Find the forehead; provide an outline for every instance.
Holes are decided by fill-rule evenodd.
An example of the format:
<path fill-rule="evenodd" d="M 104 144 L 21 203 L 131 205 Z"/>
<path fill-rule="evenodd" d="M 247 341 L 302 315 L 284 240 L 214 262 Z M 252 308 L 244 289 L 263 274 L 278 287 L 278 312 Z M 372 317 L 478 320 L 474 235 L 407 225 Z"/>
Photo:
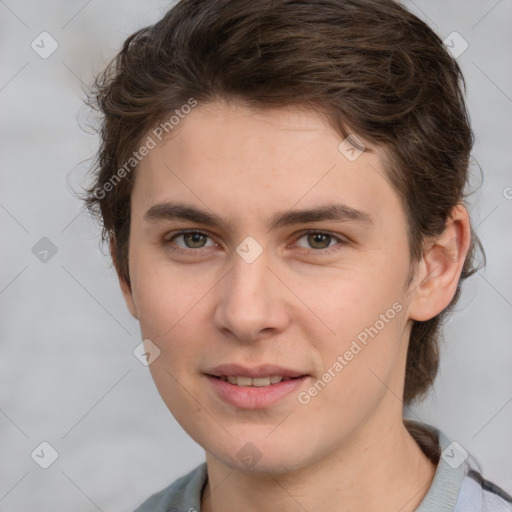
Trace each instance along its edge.
<path fill-rule="evenodd" d="M 217 212 L 223 218 L 229 218 L 234 224 L 245 214 L 264 220 L 276 219 L 275 213 L 294 207 L 302 209 L 329 204 L 343 204 L 351 209 L 366 212 L 378 221 L 384 209 L 399 207 L 397 195 L 387 180 L 383 166 L 384 152 L 379 148 L 367 146 L 369 150 L 350 160 L 345 152 L 346 144 L 340 135 L 334 131 L 322 116 L 306 108 L 290 107 L 275 109 L 255 110 L 245 106 L 218 102 L 198 106 L 180 120 L 179 125 L 161 141 L 155 140 L 156 146 L 139 164 L 132 200 L 136 209 L 145 211 L 161 203 L 178 200 Z"/>

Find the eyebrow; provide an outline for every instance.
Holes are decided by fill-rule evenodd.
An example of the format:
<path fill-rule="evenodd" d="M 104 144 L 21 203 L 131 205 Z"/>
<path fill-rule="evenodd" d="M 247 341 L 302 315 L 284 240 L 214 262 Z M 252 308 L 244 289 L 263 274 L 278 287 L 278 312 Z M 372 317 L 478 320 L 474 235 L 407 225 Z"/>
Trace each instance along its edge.
<path fill-rule="evenodd" d="M 292 225 L 310 223 L 321 221 L 354 222 L 371 227 L 375 225 L 373 217 L 368 213 L 340 203 L 336 203 L 303 210 L 290 210 L 278 212 L 269 221 L 269 230 Z M 182 219 L 216 228 L 226 226 L 226 222 L 217 215 L 191 205 L 173 202 L 164 202 L 152 206 L 144 215 L 145 221 L 154 222 L 168 220 Z"/>

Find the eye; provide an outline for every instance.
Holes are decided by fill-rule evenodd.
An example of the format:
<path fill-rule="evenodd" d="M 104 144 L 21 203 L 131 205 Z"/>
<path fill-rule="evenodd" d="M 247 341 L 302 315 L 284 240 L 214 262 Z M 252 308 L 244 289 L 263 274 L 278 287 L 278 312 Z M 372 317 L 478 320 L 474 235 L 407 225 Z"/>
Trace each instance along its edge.
<path fill-rule="evenodd" d="M 217 244 L 206 245 L 205 240 L 211 237 L 207 234 L 200 231 L 190 230 L 188 231 L 180 231 L 176 233 L 169 235 L 165 237 L 165 244 L 173 245 L 174 244 L 179 246 L 177 248 L 171 247 L 172 250 L 181 251 L 186 251 L 189 249 L 201 249 L 207 247 L 215 246 Z M 181 239 L 183 240 L 184 246 L 176 244 L 175 240 Z"/>
<path fill-rule="evenodd" d="M 198 249 L 219 246 L 213 241 L 207 246 L 207 240 L 212 238 L 207 233 L 195 230 L 183 230 L 178 232 L 168 234 L 164 239 L 164 243 L 171 251 L 184 252 L 190 254 L 195 252 L 199 253 Z M 348 245 L 347 241 L 335 235 L 325 232 L 310 230 L 300 236 L 295 244 L 313 254 L 324 254 L 339 250 L 339 245 Z M 304 238 L 309 247 L 301 246 L 298 242 Z M 182 239 L 183 245 L 177 243 L 176 240 Z"/>
<path fill-rule="evenodd" d="M 325 232 L 310 230 L 301 236 L 298 240 L 305 239 L 309 247 L 304 247 L 307 249 L 313 248 L 308 252 L 315 253 L 329 253 L 340 249 L 340 247 L 336 247 L 336 245 L 348 245 L 347 241 L 335 235 Z M 332 245 L 331 242 L 335 242 L 339 242 Z"/>

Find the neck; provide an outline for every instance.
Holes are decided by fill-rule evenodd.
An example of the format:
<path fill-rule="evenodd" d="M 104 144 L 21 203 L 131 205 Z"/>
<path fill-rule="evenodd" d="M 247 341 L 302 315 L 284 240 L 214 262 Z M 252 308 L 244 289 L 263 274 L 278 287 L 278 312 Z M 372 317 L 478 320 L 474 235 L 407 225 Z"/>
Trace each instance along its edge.
<path fill-rule="evenodd" d="M 434 476 L 436 467 L 424 453 L 408 432 L 401 419 L 388 427 L 377 429 L 373 436 L 363 431 L 344 449 L 330 454 L 312 465 L 285 474 L 251 473 L 231 469 L 210 454 L 207 454 L 208 482 L 204 494 L 201 508 L 202 512 L 228 512 L 242 510 L 249 512 L 275 510 L 287 512 L 309 510 L 321 510 L 327 512 L 348 512 L 364 510 L 368 512 L 413 512 L 426 494 Z"/>

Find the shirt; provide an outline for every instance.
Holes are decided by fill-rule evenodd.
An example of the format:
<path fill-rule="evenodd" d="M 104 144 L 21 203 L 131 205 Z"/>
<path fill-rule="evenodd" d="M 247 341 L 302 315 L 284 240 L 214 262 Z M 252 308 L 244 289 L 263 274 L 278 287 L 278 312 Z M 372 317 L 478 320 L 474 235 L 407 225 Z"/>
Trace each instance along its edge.
<path fill-rule="evenodd" d="M 471 456 L 457 443 L 453 443 L 438 429 L 430 425 L 411 420 L 405 420 L 418 431 L 422 429 L 434 435 L 437 441 L 438 459 L 436 471 L 429 489 L 415 512 L 512 512 L 512 497 L 493 483 L 484 479 L 471 462 Z M 200 512 L 201 496 L 207 482 L 207 469 L 206 461 L 187 474 L 147 499 L 133 512 Z M 425 452 L 426 448 L 420 437 L 416 437 L 414 431 L 410 431 Z"/>

